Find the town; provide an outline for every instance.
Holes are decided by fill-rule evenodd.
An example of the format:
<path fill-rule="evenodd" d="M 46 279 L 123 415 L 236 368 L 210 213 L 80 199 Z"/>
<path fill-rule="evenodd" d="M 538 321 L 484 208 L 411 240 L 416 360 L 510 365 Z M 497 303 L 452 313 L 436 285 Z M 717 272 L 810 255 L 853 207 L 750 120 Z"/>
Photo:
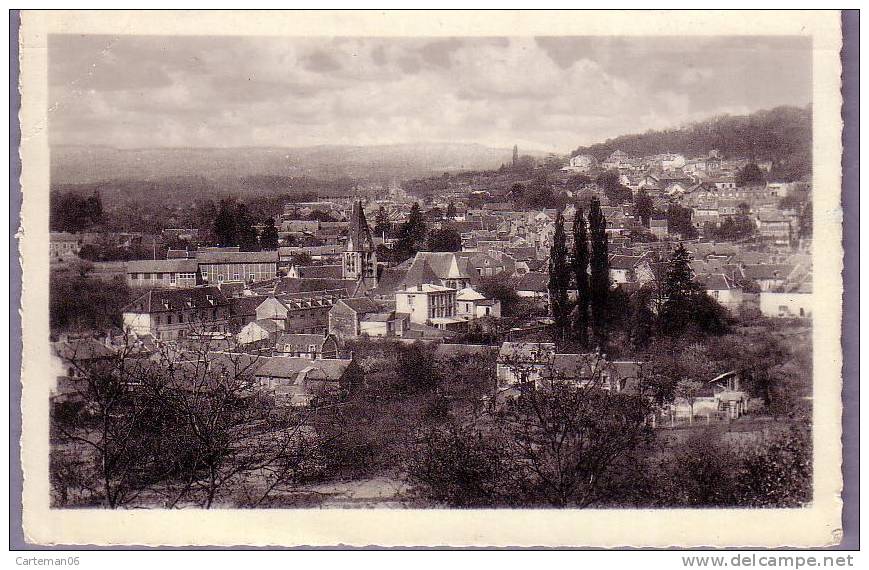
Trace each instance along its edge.
<path fill-rule="evenodd" d="M 57 506 L 437 506 L 797 506 L 810 500 L 811 454 L 807 436 L 811 414 L 812 221 L 810 176 L 778 176 L 773 159 L 729 155 L 712 147 L 696 157 L 668 151 L 639 157 L 621 151 L 531 157 L 514 148 L 511 160 L 495 170 L 449 172 L 427 178 L 359 183 L 335 192 L 249 203 L 234 197 L 195 207 L 164 205 L 164 218 L 181 225 L 146 231 L 114 222 L 100 194 L 54 193 L 50 244 L 52 344 L 54 348 L 52 499 Z M 540 449 L 567 434 L 585 459 L 578 465 Z M 94 461 L 107 468 L 92 480 L 82 475 Z M 531 406 L 536 423 L 517 420 Z M 788 474 L 775 487 L 771 470 Z"/>

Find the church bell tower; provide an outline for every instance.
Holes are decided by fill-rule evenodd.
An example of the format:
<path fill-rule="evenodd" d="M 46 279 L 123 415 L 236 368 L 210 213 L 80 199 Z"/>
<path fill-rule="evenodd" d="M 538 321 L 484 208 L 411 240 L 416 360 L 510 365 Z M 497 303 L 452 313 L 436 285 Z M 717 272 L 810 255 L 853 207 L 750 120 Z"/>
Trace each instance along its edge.
<path fill-rule="evenodd" d="M 364 214 L 361 201 L 354 201 L 351 215 L 347 247 L 343 255 L 343 265 L 342 272 L 343 278 L 357 281 L 361 280 L 369 289 L 377 286 L 377 260 L 372 235 Z"/>

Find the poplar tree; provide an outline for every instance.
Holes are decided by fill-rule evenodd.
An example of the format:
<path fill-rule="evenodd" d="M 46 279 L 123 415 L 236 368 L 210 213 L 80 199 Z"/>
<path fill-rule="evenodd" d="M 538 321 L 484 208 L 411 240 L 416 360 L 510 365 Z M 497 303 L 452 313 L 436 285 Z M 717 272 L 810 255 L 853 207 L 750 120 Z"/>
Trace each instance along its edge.
<path fill-rule="evenodd" d="M 589 279 L 588 272 L 589 260 L 587 226 L 584 216 L 584 210 L 579 208 L 574 219 L 573 228 L 574 245 L 572 263 L 577 294 L 576 307 L 576 315 L 574 323 L 574 329 L 580 345 L 584 348 L 588 346 L 588 325 L 590 300 L 589 295 Z"/>
<path fill-rule="evenodd" d="M 595 197 L 591 202 L 588 220 L 591 242 L 590 268 L 591 268 L 589 281 L 591 322 L 592 331 L 599 348 L 604 348 L 607 336 L 606 326 L 608 295 L 610 285 L 608 249 L 606 230 L 606 220 L 601 208 L 599 200 Z"/>
<path fill-rule="evenodd" d="M 556 344 L 563 342 L 568 324 L 570 311 L 568 293 L 570 274 L 563 214 L 559 211 L 556 218 L 554 232 L 549 261 L 549 294 L 550 312 L 554 320 L 555 330 L 554 335 Z"/>

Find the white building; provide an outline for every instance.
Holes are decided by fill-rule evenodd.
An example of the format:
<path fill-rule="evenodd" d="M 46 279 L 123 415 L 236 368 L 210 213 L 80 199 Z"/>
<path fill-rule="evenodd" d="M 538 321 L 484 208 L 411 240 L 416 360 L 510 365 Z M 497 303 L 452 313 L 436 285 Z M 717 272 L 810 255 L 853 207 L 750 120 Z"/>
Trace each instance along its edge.
<path fill-rule="evenodd" d="M 396 303 L 396 313 L 410 314 L 410 322 L 424 324 L 430 323 L 434 319 L 452 318 L 456 317 L 456 290 L 448 287 L 426 283 L 417 285 L 401 291 L 397 291 L 395 295 Z"/>
<path fill-rule="evenodd" d="M 578 156 L 570 157 L 569 165 L 561 170 L 571 172 L 586 173 L 593 169 L 596 165 L 597 161 L 593 156 L 587 155 L 576 155 Z"/>
<path fill-rule="evenodd" d="M 764 316 L 776 318 L 793 318 L 800 317 L 807 318 L 812 316 L 813 296 L 810 288 L 805 286 L 793 292 L 782 292 L 762 291 L 760 294 L 760 308 L 761 312 Z"/>
<path fill-rule="evenodd" d="M 501 304 L 499 300 L 491 300 L 472 288 L 464 288 L 456 294 L 456 299 L 457 305 L 456 312 L 456 316 L 471 319 L 489 317 L 501 317 Z"/>

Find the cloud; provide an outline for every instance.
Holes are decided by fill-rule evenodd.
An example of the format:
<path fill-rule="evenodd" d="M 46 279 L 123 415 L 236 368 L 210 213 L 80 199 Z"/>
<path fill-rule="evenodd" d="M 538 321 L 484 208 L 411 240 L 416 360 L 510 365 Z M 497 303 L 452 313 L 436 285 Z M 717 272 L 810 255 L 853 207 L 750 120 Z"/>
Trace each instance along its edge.
<path fill-rule="evenodd" d="M 306 38 L 57 36 L 49 40 L 50 143 L 55 144 L 99 144 L 123 147 L 195 146 L 301 146 L 315 144 L 380 144 L 427 141 L 470 142 L 502 147 L 514 145 L 561 152 L 621 134 L 677 125 L 731 110 L 749 111 L 784 104 L 808 104 L 811 91 L 810 45 L 798 38 L 444 38 Z"/>

